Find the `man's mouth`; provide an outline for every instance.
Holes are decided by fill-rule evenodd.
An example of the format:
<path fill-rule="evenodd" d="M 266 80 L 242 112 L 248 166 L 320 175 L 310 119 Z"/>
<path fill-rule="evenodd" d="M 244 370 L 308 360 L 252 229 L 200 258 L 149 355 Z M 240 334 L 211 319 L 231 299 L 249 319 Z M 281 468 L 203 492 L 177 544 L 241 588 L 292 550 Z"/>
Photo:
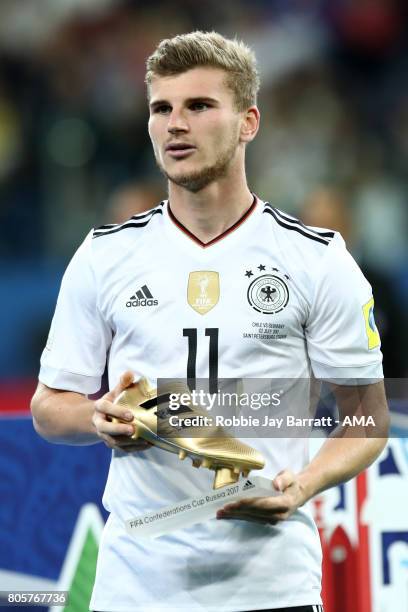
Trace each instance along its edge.
<path fill-rule="evenodd" d="M 178 158 L 184 157 L 190 154 L 196 150 L 196 147 L 188 143 L 171 143 L 166 146 L 165 150 L 171 157 Z"/>

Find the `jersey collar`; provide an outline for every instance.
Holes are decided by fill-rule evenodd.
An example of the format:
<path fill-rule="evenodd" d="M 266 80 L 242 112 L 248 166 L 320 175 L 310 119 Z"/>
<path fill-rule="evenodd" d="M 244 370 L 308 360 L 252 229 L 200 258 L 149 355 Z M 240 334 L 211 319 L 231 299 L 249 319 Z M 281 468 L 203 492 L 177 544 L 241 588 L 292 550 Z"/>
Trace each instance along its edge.
<path fill-rule="evenodd" d="M 206 249 L 214 244 L 218 243 L 231 234 L 247 221 L 254 212 L 257 207 L 258 200 L 257 196 L 253 194 L 253 201 L 250 207 L 233 225 L 211 240 L 206 243 L 203 242 L 189 230 L 176 218 L 171 209 L 169 200 L 166 205 L 169 220 L 191 240 L 201 248 Z"/>

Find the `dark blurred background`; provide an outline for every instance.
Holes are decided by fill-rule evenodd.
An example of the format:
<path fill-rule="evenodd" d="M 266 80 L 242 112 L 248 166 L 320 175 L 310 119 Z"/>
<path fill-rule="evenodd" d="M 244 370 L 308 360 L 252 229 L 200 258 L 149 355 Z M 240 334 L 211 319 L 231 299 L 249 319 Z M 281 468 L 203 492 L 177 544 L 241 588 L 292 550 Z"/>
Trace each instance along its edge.
<path fill-rule="evenodd" d="M 259 103 L 262 114 L 261 132 L 248 151 L 248 175 L 251 188 L 262 198 L 312 224 L 341 230 L 348 245 L 375 289 L 377 323 L 383 336 L 386 376 L 399 377 L 407 375 L 406 316 L 408 297 L 408 48 L 406 4 L 395 0 L 260 0 L 156 2 L 150 5 L 138 1 L 102 0 L 2 0 L 0 4 L 0 248 L 2 341 L 0 351 L 0 381 L 36 378 L 40 353 L 44 343 L 64 266 L 91 227 L 107 222 L 119 222 L 165 197 L 165 185 L 156 170 L 146 128 L 147 114 L 144 81 L 144 61 L 161 38 L 196 29 L 216 29 L 225 35 L 242 37 L 257 53 L 263 81 Z"/>

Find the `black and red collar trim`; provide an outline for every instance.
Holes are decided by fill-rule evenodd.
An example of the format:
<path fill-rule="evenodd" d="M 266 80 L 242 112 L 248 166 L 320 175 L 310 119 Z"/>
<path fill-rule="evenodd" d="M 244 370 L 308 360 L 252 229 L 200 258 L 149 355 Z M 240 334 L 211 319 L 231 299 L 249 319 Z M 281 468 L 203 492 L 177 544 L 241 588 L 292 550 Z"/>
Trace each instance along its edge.
<path fill-rule="evenodd" d="M 222 233 L 206 243 L 203 242 L 196 236 L 185 227 L 174 215 L 170 207 L 170 202 L 167 204 L 169 217 L 180 230 L 184 232 L 187 236 L 203 248 L 206 248 L 223 239 L 228 235 L 234 231 L 241 225 L 245 222 L 255 209 L 257 201 L 257 199 L 255 195 L 253 201 L 250 207 L 243 215 L 240 219 Z"/>

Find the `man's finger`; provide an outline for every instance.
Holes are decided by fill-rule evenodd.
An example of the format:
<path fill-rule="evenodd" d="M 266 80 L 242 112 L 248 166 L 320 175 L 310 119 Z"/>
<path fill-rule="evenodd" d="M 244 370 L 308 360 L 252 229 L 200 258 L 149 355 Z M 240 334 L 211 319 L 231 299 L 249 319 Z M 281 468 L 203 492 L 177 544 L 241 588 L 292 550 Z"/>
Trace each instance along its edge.
<path fill-rule="evenodd" d="M 134 433 L 134 429 L 132 425 L 123 424 L 119 423 L 115 423 L 100 419 L 102 420 L 95 425 L 99 434 L 105 434 L 116 437 L 120 436 L 124 436 L 131 437 Z"/>
<path fill-rule="evenodd" d="M 119 449 L 122 450 L 127 453 L 139 452 L 144 451 L 150 448 L 152 445 L 148 443 L 143 441 L 144 442 L 136 443 L 129 445 L 120 446 Z"/>
<path fill-rule="evenodd" d="M 294 473 L 289 470 L 284 470 L 279 472 L 273 481 L 273 485 L 275 489 L 282 492 L 284 491 L 295 482 L 295 477 Z"/>
<path fill-rule="evenodd" d="M 110 391 L 102 398 L 112 402 L 117 398 L 119 394 L 134 383 L 135 378 L 134 373 L 129 370 L 121 374 L 118 384 Z"/>
<path fill-rule="evenodd" d="M 267 518 L 274 518 L 278 515 L 284 515 L 289 511 L 289 507 L 285 504 L 279 503 L 280 505 L 264 503 L 259 503 L 256 505 L 247 504 L 235 507 L 232 505 L 227 505 L 219 510 L 224 513 L 236 516 L 241 515 L 249 515 L 254 517 Z"/>
<path fill-rule="evenodd" d="M 121 391 L 125 389 L 134 383 L 135 376 L 134 376 L 133 372 L 129 371 L 126 371 L 125 373 L 121 375 L 119 383 L 116 387 Z"/>
<path fill-rule="evenodd" d="M 130 423 L 122 423 L 114 422 L 107 418 L 105 414 L 101 414 L 95 411 L 92 420 L 98 435 L 105 434 L 116 436 L 120 435 L 128 437 L 134 435 L 134 426 Z"/>
<path fill-rule="evenodd" d="M 144 447 L 148 447 L 153 445 L 149 443 L 149 442 L 141 438 L 134 439 L 130 437 L 126 436 L 118 435 L 120 436 L 113 436 L 117 444 L 117 446 L 124 447 L 131 446 Z"/>
<path fill-rule="evenodd" d="M 265 525 L 275 525 L 278 521 L 277 517 L 266 516 L 262 517 L 254 516 L 251 514 L 239 513 L 241 514 L 233 514 L 225 513 L 219 510 L 216 514 L 216 518 L 219 520 L 239 520 L 254 523 Z"/>
<path fill-rule="evenodd" d="M 103 441 L 109 448 L 118 450 L 122 450 L 126 452 L 133 452 L 145 450 L 151 447 L 151 444 L 144 440 L 134 440 L 120 436 L 112 436 L 108 434 L 100 434 L 100 437 Z"/>
<path fill-rule="evenodd" d="M 119 405 L 113 403 L 106 399 L 100 399 L 95 402 L 95 409 L 97 413 L 110 417 L 115 417 L 122 420 L 127 421 L 132 421 L 134 417 L 133 413 L 129 410 Z"/>
<path fill-rule="evenodd" d="M 287 510 L 287 505 L 282 496 L 277 497 L 261 497 L 245 498 L 226 504 L 223 508 L 223 510 L 230 511 L 251 511 L 258 512 L 256 511 L 265 512 L 263 511 L 272 512 L 283 511 Z"/>

